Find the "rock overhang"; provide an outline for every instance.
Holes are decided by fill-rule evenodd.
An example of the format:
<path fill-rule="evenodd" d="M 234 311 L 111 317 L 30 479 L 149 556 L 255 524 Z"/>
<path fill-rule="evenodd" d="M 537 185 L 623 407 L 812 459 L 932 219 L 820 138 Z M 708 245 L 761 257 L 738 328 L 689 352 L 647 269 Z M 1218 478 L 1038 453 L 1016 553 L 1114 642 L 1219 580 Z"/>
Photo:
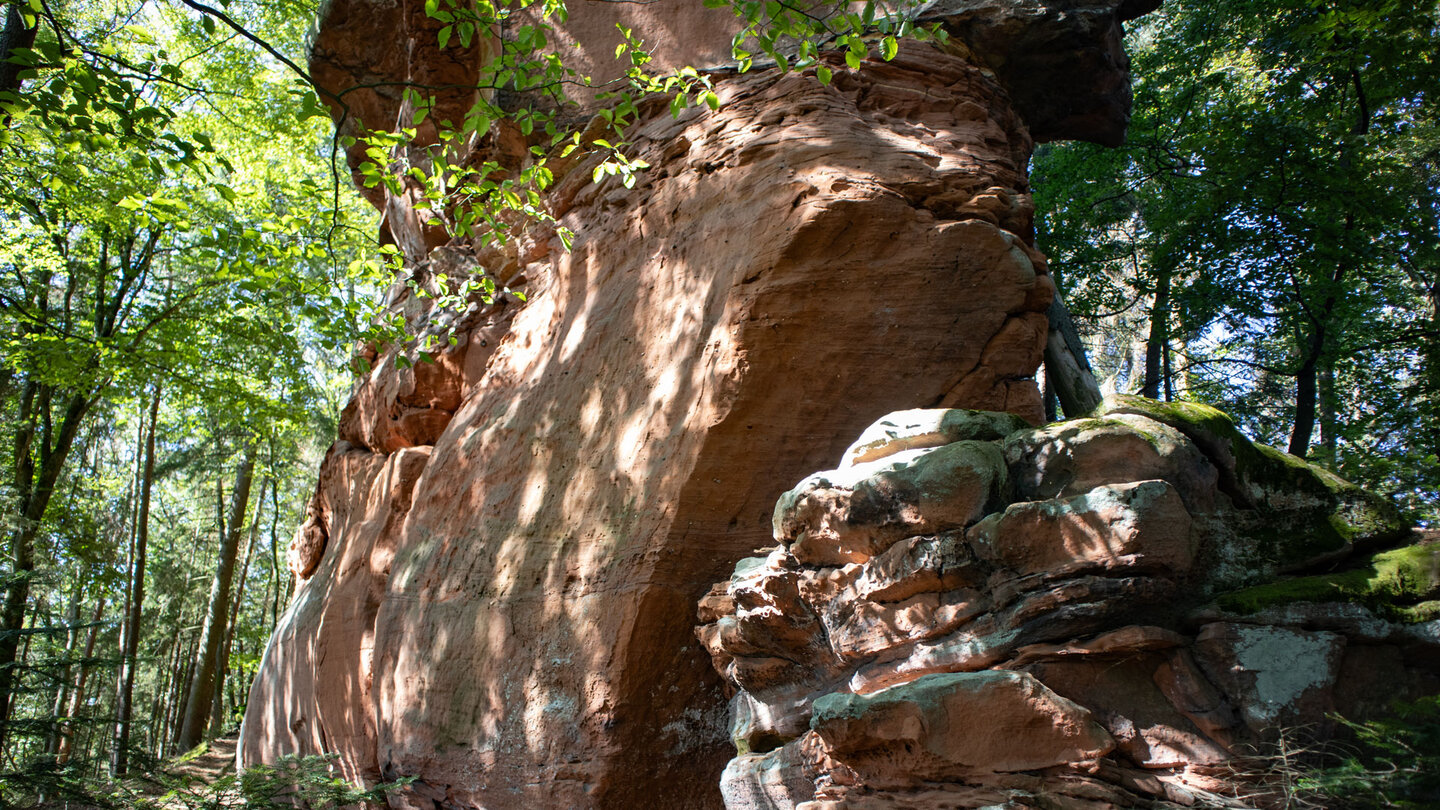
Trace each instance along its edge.
<path fill-rule="evenodd" d="M 1123 47 L 1124 24 L 1159 8 L 1161 0 L 932 0 L 913 12 L 918 22 L 940 24 L 963 52 L 1000 79 L 1037 142 L 1072 139 L 1117 146 L 1123 140 L 1130 113 L 1129 62 Z M 309 67 L 341 125 L 386 131 L 396 128 L 406 86 L 438 94 L 435 117 L 459 121 L 473 99 L 475 77 L 494 45 L 480 37 L 469 47 L 438 47 L 438 33 L 445 24 L 423 13 L 423 0 L 329 0 L 320 8 L 310 41 Z M 661 0 L 631 5 L 595 0 L 574 0 L 552 48 L 563 53 L 573 68 L 599 85 L 620 78 L 628 65 L 613 59 L 617 23 L 640 33 L 662 32 L 649 46 L 656 70 L 687 66 L 724 74 L 737 69 L 729 46 L 741 23 L 727 9 L 708 9 L 684 0 Z M 581 88 L 570 94 L 583 113 L 598 110 L 598 102 Z M 523 22 L 532 12 L 523 10 L 516 15 Z"/>

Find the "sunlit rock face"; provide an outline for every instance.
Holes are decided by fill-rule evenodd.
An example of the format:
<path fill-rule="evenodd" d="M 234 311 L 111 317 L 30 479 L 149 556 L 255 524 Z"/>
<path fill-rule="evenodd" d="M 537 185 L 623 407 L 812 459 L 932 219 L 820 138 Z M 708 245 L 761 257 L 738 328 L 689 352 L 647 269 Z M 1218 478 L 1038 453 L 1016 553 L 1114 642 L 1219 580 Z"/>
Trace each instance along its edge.
<path fill-rule="evenodd" d="M 697 635 L 731 690 L 731 736 L 737 751 L 721 778 L 729 809 L 1046 807 L 1076 810 L 1122 807 L 1286 807 L 1289 797 L 1263 758 L 1283 736 L 1291 747 L 1327 739 L 1337 713 L 1359 721 L 1397 700 L 1439 692 L 1440 625 L 1432 599 L 1440 594 L 1440 546 L 1429 542 L 1365 556 L 1407 536 L 1394 506 L 1296 458 L 1251 443 L 1215 409 L 1123 397 L 1080 419 L 1035 428 L 1007 424 L 1006 414 L 914 409 L 888 416 L 864 432 L 835 469 L 810 474 L 778 499 L 773 517 L 774 544 L 765 556 L 743 560 L 699 602 Z M 1393 581 L 1366 596 L 1331 584 L 1357 580 Z M 1273 584 L 1280 572 L 1325 572 Z"/>
<path fill-rule="evenodd" d="M 290 559 L 300 586 L 255 678 L 240 748 L 242 764 L 291 753 L 340 752 L 345 773 L 369 780 L 415 777 L 397 807 L 720 807 L 722 772 L 732 757 L 726 692 L 695 632 L 694 602 L 771 537 L 775 499 L 806 474 L 825 467 L 876 417 L 905 408 L 977 407 L 1024 425 L 1043 418 L 1035 379 L 1053 286 L 1031 241 L 1032 208 L 1025 171 L 1034 138 L 1015 101 L 1030 83 L 1094 81 L 1090 100 L 1045 118 L 1045 137 L 1119 138 L 1128 103 L 1118 39 L 1127 3 L 1029 3 L 936 6 L 925 13 L 956 30 L 950 48 L 907 44 L 892 62 L 868 61 L 855 71 L 833 58 L 834 82 L 769 70 L 716 74 L 720 111 L 692 109 L 673 119 L 664 103 L 645 106 L 627 137 L 650 166 L 633 189 L 592 179 L 593 161 L 561 165 L 548 204 L 576 239 L 568 252 L 549 229 L 533 228 L 503 252 L 446 240 L 414 215 L 412 192 L 369 191 L 419 283 L 484 270 L 527 296 L 439 315 L 398 287 L 388 302 L 418 334 L 455 328 L 456 342 L 429 362 L 398 369 L 395 348 L 367 352 L 375 368 L 358 382 Z M 312 70 L 347 103 L 341 126 L 391 127 L 404 114 L 396 82 L 451 86 L 473 80 L 482 51 L 440 51 L 420 0 L 333 0 L 320 20 Z M 734 19 L 687 3 L 623 4 L 576 2 L 565 45 L 604 71 L 617 20 L 662 31 L 661 62 L 721 65 Z M 903 493 L 877 493 L 872 506 L 923 526 L 963 524 L 1002 501 L 1012 465 L 999 447 L 969 469 L 990 488 L 954 514 L 921 516 Z M 986 63 L 1013 50 L 1007 40 L 1055 43 L 1050 75 Z M 1038 757 L 1100 751 L 1109 743 L 1076 713 L 1076 727 Z M 1065 700 L 1009 679 L 977 690 L 1015 702 Z M 518 134 L 501 130 L 475 148 L 508 159 L 525 152 Z M 910 623 L 959 621 L 964 608 L 939 604 Z M 442 96 L 441 110 L 464 108 L 466 91 Z M 1117 491 L 1115 510 L 1141 496 Z"/>

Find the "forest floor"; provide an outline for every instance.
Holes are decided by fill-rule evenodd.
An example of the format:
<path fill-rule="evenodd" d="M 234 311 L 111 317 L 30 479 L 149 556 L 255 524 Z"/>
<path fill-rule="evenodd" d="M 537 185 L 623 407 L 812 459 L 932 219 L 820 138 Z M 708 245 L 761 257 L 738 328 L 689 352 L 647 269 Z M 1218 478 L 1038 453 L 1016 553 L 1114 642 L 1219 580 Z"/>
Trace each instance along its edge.
<path fill-rule="evenodd" d="M 207 785 L 212 784 L 222 776 L 235 773 L 235 759 L 239 733 L 237 729 L 210 742 L 203 754 L 194 757 L 175 761 L 165 770 L 172 776 Z"/>

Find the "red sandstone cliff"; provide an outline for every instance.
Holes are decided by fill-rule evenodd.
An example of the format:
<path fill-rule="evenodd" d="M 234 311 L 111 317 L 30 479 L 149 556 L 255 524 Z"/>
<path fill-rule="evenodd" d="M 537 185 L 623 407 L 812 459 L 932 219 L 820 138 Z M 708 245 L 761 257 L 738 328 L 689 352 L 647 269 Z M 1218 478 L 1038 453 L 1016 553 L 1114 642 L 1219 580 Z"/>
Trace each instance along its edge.
<path fill-rule="evenodd" d="M 338 751 L 347 774 L 367 779 L 417 777 L 404 802 L 416 807 L 719 807 L 719 775 L 732 755 L 725 693 L 694 631 L 694 603 L 741 558 L 770 543 L 774 500 L 803 475 L 828 466 L 855 434 L 886 412 L 909 407 L 973 407 L 1042 418 L 1035 381 L 1052 287 L 1033 244 L 1026 167 L 1034 138 L 1080 137 L 1116 143 L 1129 105 L 1120 23 L 1153 2 L 992 1 L 939 4 L 928 13 L 953 30 L 953 48 L 907 45 L 895 61 L 836 66 L 833 84 L 771 70 L 717 75 L 720 111 L 691 110 L 675 119 L 658 103 L 627 134 L 650 168 L 633 189 L 593 181 L 585 162 L 558 178 L 549 202 L 558 220 L 577 234 L 572 251 L 540 232 L 505 255 L 449 244 L 418 225 L 405 195 L 372 194 L 417 275 L 482 266 L 528 296 L 468 310 L 458 321 L 459 342 L 432 363 L 398 370 L 386 355 L 359 385 L 321 471 L 309 522 L 291 550 L 300 586 L 254 681 L 240 747 L 242 763 L 294 752 Z M 321 20 L 313 70 L 337 93 L 360 83 L 376 87 L 346 94 L 353 123 L 391 127 L 401 107 L 390 81 L 462 84 L 480 55 L 438 51 L 420 0 L 334 0 Z M 573 10 L 570 45 L 600 66 L 617 14 L 669 26 L 664 61 L 717 64 L 730 34 L 728 19 L 673 1 L 634 7 L 586 0 Z M 429 312 L 396 297 L 417 332 L 433 327 Z M 467 103 L 457 90 L 441 106 Z"/>

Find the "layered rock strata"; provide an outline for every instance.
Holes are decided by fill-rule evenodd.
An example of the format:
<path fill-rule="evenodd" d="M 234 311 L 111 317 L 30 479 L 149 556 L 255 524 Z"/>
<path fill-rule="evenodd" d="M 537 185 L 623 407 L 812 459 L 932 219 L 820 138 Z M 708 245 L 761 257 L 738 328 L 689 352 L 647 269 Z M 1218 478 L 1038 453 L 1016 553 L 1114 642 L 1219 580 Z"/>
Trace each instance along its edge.
<path fill-rule="evenodd" d="M 1269 586 L 1281 573 L 1331 568 L 1400 540 L 1407 532 L 1392 506 L 1298 459 L 1251 443 L 1214 409 L 1120 397 L 1089 418 L 1034 428 L 1012 424 L 1005 415 L 928 409 L 893 414 L 863 433 L 837 469 L 810 475 L 779 499 L 772 519 L 776 546 L 765 556 L 744 560 L 701 601 L 699 636 L 732 689 L 731 734 L 738 751 L 721 784 L 728 808 L 1013 807 L 1283 806 L 1282 795 L 1268 796 L 1260 757 L 1285 734 L 1289 744 L 1327 737 L 1334 713 L 1363 719 L 1398 699 L 1438 692 L 1440 544 L 1388 552 L 1320 580 L 1345 584 L 1326 589 L 1312 577 Z M 1407 591 L 1355 588 L 1378 567 L 1422 584 Z"/>
<path fill-rule="evenodd" d="M 298 591 L 255 677 L 239 751 L 242 765 L 294 753 L 338 752 L 346 776 L 367 781 L 413 778 L 394 804 L 409 807 L 719 807 L 719 775 L 731 756 L 724 689 L 693 633 L 693 606 L 712 582 L 770 538 L 771 507 L 787 485 L 842 451 L 845 438 L 895 408 L 955 406 L 1009 412 L 1010 426 L 1041 419 L 1036 371 L 1053 287 L 1033 244 L 1026 167 L 1034 137 L 1014 100 L 1039 98 L 1025 86 L 1068 81 L 1067 107 L 1047 110 L 1043 137 L 1117 138 L 1128 108 L 1120 23 L 1147 3 L 1067 1 L 940 5 L 925 13 L 957 25 L 950 47 L 905 45 L 897 58 L 849 68 L 836 54 L 828 87 L 809 73 L 716 73 L 721 108 L 670 115 L 663 100 L 645 104 L 625 138 L 650 167 L 632 188 L 591 178 L 597 159 L 552 163 L 557 178 L 546 203 L 575 240 L 569 252 L 549 228 L 530 227 L 500 250 L 448 238 L 416 217 L 413 188 L 369 190 L 418 287 L 484 273 L 527 295 L 440 313 L 398 284 L 388 303 L 413 334 L 451 336 L 427 363 L 404 346 L 374 347 L 321 471 L 307 521 L 290 550 Z M 464 109 L 483 51 L 440 50 L 422 0 L 333 0 L 317 31 L 313 72 L 334 94 L 341 126 L 390 129 L 406 118 L 404 85 L 446 86 L 436 113 Z M 615 14 L 665 15 L 673 4 L 578 3 L 566 29 L 586 53 L 608 52 Z M 702 61 L 729 37 L 734 20 L 670 32 L 674 60 Z M 1021 35 L 1052 48 L 1041 71 L 992 66 Z M 473 147 L 477 154 L 521 161 L 528 146 L 519 133 L 499 128 Z M 1061 748 L 1090 751 L 1099 736 L 1086 726 Z M 1032 701 L 1024 686 L 998 681 L 989 688 Z"/>

